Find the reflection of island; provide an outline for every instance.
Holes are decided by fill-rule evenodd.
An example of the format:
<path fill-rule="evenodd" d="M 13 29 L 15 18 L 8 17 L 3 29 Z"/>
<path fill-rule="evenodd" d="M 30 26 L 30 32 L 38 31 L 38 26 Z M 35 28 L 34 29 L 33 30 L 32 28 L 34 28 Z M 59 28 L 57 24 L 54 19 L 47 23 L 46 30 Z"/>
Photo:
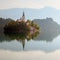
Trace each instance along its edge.
<path fill-rule="evenodd" d="M 6 42 L 4 41 L 10 42 L 14 40 L 16 40 L 22 43 L 23 49 L 24 49 L 25 44 L 25 40 L 29 41 L 34 38 L 38 36 L 39 32 L 37 32 L 31 35 L 29 33 L 29 35 L 20 34 L 14 33 L 16 34 L 10 33 L 5 33 L 1 35 L 0 36 L 0 42 Z M 28 39 L 27 35 L 28 36 L 30 37 Z"/>
<path fill-rule="evenodd" d="M 52 18 L 48 18 L 44 19 L 36 19 L 33 21 L 37 23 L 38 25 L 39 23 L 40 29 L 40 35 L 34 40 L 42 40 L 51 41 L 52 40 L 60 34 L 60 25 L 58 25 L 55 21 L 54 22 Z"/>

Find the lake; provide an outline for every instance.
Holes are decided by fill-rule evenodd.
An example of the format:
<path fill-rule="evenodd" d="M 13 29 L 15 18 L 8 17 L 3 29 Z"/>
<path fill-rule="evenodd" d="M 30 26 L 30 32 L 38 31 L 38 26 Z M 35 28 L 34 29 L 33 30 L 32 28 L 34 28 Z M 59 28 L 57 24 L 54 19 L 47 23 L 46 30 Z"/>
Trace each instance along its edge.
<path fill-rule="evenodd" d="M 17 38 L 18 37 L 14 37 L 12 34 L 12 36 L 8 35 L 0 34 L 0 60 L 60 60 L 60 35 L 59 34 L 55 34 L 53 35 L 52 33 L 50 37 L 49 33 L 47 36 L 47 34 L 42 36 L 43 37 L 39 38 L 42 34 L 40 34 L 36 37 L 32 39 L 29 40 L 25 39 L 22 40 Z"/>

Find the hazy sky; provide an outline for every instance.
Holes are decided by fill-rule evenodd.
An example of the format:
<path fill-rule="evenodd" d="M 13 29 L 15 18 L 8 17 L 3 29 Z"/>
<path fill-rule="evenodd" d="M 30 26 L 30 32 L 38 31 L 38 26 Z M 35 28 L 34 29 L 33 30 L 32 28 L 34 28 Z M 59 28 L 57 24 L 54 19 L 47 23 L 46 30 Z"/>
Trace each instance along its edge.
<path fill-rule="evenodd" d="M 38 9 L 48 6 L 50 6 L 55 8 L 60 9 L 60 0 L 0 0 L 0 9 L 4 9 L 13 8 L 40 8 Z"/>

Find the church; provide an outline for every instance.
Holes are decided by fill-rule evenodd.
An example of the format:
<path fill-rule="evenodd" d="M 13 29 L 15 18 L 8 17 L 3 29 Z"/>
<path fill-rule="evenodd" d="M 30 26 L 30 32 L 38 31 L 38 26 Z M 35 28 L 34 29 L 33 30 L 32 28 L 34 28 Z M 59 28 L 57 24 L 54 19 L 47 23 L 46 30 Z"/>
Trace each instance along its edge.
<path fill-rule="evenodd" d="M 17 22 L 25 21 L 25 15 L 23 11 L 23 14 L 21 18 L 16 20 L 18 21 Z"/>

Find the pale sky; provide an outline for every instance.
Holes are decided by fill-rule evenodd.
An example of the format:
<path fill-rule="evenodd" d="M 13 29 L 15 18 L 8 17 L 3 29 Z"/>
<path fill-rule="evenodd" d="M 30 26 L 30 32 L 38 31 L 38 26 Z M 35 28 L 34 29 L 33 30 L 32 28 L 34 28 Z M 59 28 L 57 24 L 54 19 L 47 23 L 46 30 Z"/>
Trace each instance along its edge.
<path fill-rule="evenodd" d="M 15 8 L 32 8 L 39 9 L 47 6 L 57 8 L 55 9 L 60 9 L 60 0 L 0 0 L 0 9 L 4 9 Z"/>

